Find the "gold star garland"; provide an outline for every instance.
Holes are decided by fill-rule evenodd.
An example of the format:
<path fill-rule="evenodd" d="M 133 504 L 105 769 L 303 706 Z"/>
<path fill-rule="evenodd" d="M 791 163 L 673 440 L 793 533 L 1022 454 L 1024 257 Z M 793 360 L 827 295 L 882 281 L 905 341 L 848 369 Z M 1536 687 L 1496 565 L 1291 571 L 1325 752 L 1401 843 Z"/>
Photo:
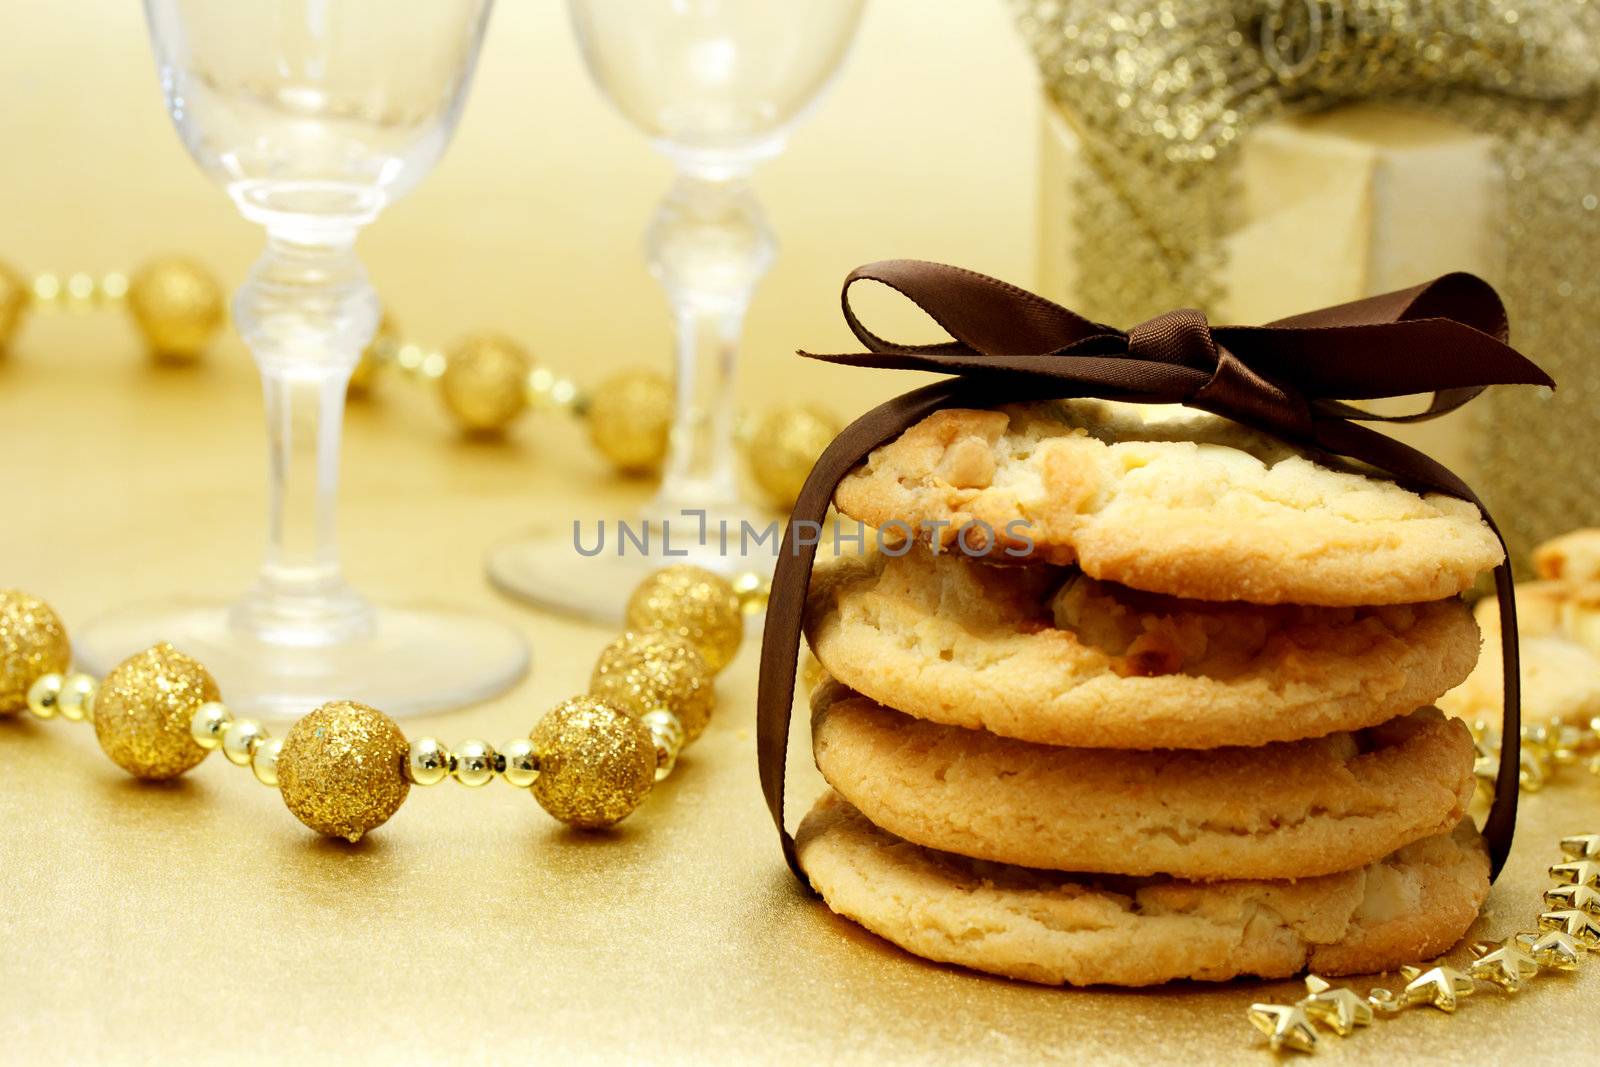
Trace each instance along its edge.
<path fill-rule="evenodd" d="M 1568 724 L 1544 724 L 1521 728 L 1520 788 L 1527 793 L 1537 792 L 1553 781 L 1567 768 L 1582 763 L 1590 773 L 1600 776 L 1600 716 L 1596 716 L 1582 729 Z M 1489 722 L 1478 720 L 1469 724 L 1475 747 L 1476 758 L 1474 768 L 1480 799 L 1492 797 L 1499 764 L 1499 733 Z"/>
<path fill-rule="evenodd" d="M 1445 964 L 1401 967 L 1399 974 L 1404 984 L 1398 991 L 1375 987 L 1364 998 L 1349 988 L 1334 986 L 1316 974 L 1305 977 L 1307 995 L 1292 1004 L 1254 1003 L 1246 1010 L 1247 1021 L 1265 1036 L 1271 1051 L 1315 1052 L 1324 1033 L 1346 1037 L 1379 1018 L 1390 1019 L 1420 1006 L 1454 1014 L 1465 998 L 1490 990 L 1516 995 L 1531 980 L 1557 972 L 1575 972 L 1590 951 L 1600 951 L 1600 832 L 1564 837 L 1559 846 L 1564 860 L 1548 869 L 1554 884 L 1543 896 L 1548 909 L 1537 917 L 1536 929 L 1517 933 L 1497 943 L 1479 942 L 1470 946 L 1474 958 L 1465 971 Z"/>

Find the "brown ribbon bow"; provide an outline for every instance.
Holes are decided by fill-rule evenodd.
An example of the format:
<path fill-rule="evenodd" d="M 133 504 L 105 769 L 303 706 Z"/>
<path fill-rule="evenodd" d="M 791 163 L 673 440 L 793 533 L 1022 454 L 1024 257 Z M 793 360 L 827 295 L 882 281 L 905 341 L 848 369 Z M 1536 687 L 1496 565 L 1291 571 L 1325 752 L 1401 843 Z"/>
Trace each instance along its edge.
<path fill-rule="evenodd" d="M 955 375 L 883 403 L 851 423 L 819 457 L 795 504 L 777 559 L 764 634 L 758 689 L 758 760 L 763 789 L 790 868 L 805 883 L 783 812 L 786 760 L 804 604 L 818 540 L 803 533 L 820 527 L 839 481 L 871 452 L 937 409 L 1069 397 L 1184 404 L 1216 413 L 1305 447 L 1362 461 L 1417 489 L 1439 491 L 1474 503 L 1504 548 L 1506 543 L 1480 500 L 1461 479 L 1428 456 L 1358 423 L 1419 421 L 1456 409 L 1493 383 L 1555 385 L 1538 367 L 1509 346 L 1506 313 L 1492 286 L 1470 274 L 1454 273 L 1417 287 L 1282 319 L 1263 327 L 1212 327 L 1198 310 L 1170 311 L 1126 332 L 1087 320 L 1053 302 L 1002 281 L 956 267 L 911 259 L 871 263 L 849 273 L 842 292 L 843 315 L 867 353 L 801 356 L 856 366 L 939 371 Z M 1504 561 L 1493 572 L 1500 611 L 1504 686 L 1503 740 L 1495 796 L 1484 829 L 1496 875 L 1511 847 L 1518 801 L 1520 704 L 1516 616 L 1510 566 Z M 953 338 L 947 343 L 899 346 L 863 326 L 850 304 L 850 288 L 863 279 L 880 282 L 908 297 Z M 1423 393 L 1433 394 L 1425 410 L 1406 416 L 1379 416 L 1342 402 Z"/>

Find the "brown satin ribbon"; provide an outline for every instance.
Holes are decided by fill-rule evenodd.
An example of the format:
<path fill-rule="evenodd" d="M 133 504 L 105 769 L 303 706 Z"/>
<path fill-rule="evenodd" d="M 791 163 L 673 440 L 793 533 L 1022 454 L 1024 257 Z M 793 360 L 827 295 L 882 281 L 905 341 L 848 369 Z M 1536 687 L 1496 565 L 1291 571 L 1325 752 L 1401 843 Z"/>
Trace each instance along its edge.
<path fill-rule="evenodd" d="M 1213 412 L 1302 446 L 1363 461 L 1414 489 L 1442 492 L 1475 503 L 1504 548 L 1504 540 L 1481 501 L 1461 479 L 1426 455 L 1359 424 L 1366 421 L 1414 422 L 1454 410 L 1492 384 L 1554 384 L 1538 367 L 1507 345 L 1507 316 L 1492 286 L 1461 272 L 1413 288 L 1286 318 L 1262 327 L 1210 326 L 1198 310 L 1170 311 L 1126 332 L 1091 322 L 1040 296 L 975 272 L 927 261 L 891 260 L 860 266 L 843 283 L 843 314 L 866 353 L 803 356 L 846 365 L 937 371 L 954 376 L 891 399 L 852 422 L 821 455 L 799 495 L 781 543 L 765 625 L 758 689 L 758 759 L 762 786 L 790 868 L 806 884 L 784 817 L 785 770 L 803 611 L 818 539 L 802 535 L 822 522 L 839 481 L 871 452 L 937 409 L 1072 397 L 1187 405 Z M 1509 564 L 1502 562 L 1493 572 L 1500 612 L 1504 689 L 1503 741 L 1494 801 L 1484 826 L 1494 876 L 1511 850 L 1518 801 L 1520 700 L 1515 602 Z M 951 336 L 951 341 L 927 345 L 894 345 L 865 328 L 850 305 L 850 287 L 864 279 L 885 284 L 909 298 Z M 1425 410 L 1405 416 L 1378 416 L 1341 402 L 1424 393 L 1433 394 Z"/>

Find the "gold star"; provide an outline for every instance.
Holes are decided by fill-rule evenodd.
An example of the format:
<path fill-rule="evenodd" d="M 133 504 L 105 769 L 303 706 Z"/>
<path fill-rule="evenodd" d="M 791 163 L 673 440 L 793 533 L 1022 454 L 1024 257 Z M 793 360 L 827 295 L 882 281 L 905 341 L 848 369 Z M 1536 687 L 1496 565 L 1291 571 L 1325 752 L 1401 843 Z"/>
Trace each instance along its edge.
<path fill-rule="evenodd" d="M 1600 862 L 1589 859 L 1581 859 L 1555 865 L 1549 868 L 1549 875 L 1563 884 L 1574 884 L 1600 887 Z"/>
<path fill-rule="evenodd" d="M 1541 928 L 1549 930 L 1560 930 L 1573 937 L 1589 949 L 1600 947 L 1600 919 L 1580 909 L 1564 909 L 1544 913 L 1539 918 L 1538 923 Z"/>
<path fill-rule="evenodd" d="M 1247 1014 L 1249 1021 L 1268 1038 L 1270 1048 L 1275 1052 L 1285 1049 L 1302 1052 L 1315 1052 L 1318 1040 L 1315 1029 L 1304 1009 L 1297 1005 L 1283 1005 L 1263 1003 L 1251 1004 Z"/>
<path fill-rule="evenodd" d="M 1600 834 L 1585 834 L 1566 837 L 1559 843 L 1564 857 L 1568 860 L 1577 860 L 1600 857 Z"/>
<path fill-rule="evenodd" d="M 1600 914 L 1600 889 L 1590 886 L 1571 884 L 1555 887 L 1545 892 L 1544 899 L 1546 903 L 1554 906 L 1580 909 L 1595 914 Z"/>
<path fill-rule="evenodd" d="M 1424 971 L 1416 967 L 1402 967 L 1401 974 L 1408 982 L 1401 994 L 1402 1001 L 1407 1004 L 1424 1004 L 1433 1006 L 1448 1013 L 1453 1013 L 1456 1009 L 1460 998 L 1471 995 L 1475 990 L 1475 984 L 1472 978 L 1451 967 L 1440 965 Z"/>
<path fill-rule="evenodd" d="M 1528 946 L 1528 951 L 1541 966 L 1561 970 L 1576 970 L 1587 948 L 1579 941 L 1563 931 L 1557 930 L 1548 930 L 1542 933 L 1520 933 L 1516 938 Z"/>
<path fill-rule="evenodd" d="M 1499 947 L 1491 951 L 1487 951 L 1470 965 L 1469 973 L 1473 978 L 1492 982 L 1511 994 L 1518 990 L 1525 979 L 1533 977 L 1539 971 L 1539 963 L 1513 937 L 1501 943 Z"/>
<path fill-rule="evenodd" d="M 1297 1003 L 1313 1021 L 1319 1022 L 1342 1037 L 1350 1035 L 1357 1027 L 1371 1025 L 1374 1015 L 1372 1006 L 1348 988 L 1333 988 L 1328 982 L 1316 975 L 1307 975 L 1305 982 L 1309 995 Z"/>

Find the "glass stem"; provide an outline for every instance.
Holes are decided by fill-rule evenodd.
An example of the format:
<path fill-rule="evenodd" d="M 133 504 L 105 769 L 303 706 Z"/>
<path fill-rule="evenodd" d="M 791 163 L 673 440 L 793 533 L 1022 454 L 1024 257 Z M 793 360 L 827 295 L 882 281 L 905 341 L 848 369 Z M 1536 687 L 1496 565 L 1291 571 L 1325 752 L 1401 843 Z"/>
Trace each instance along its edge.
<path fill-rule="evenodd" d="M 354 251 L 354 229 L 288 234 L 269 231 L 267 248 L 234 301 L 234 317 L 262 375 L 268 440 L 269 517 L 264 558 L 255 588 L 233 609 L 232 624 L 269 643 L 305 645 L 335 643 L 371 632 L 373 609 L 343 581 L 334 535 L 341 432 L 346 388 L 352 370 L 375 329 L 379 313 L 377 297 Z"/>
<path fill-rule="evenodd" d="M 677 520 L 684 509 L 736 515 L 741 509 L 736 477 L 734 440 L 736 368 L 744 316 L 756 286 L 775 256 L 776 242 L 747 180 L 742 176 L 707 177 L 681 172 L 656 212 L 646 237 L 650 268 L 662 284 L 673 310 L 676 330 L 676 411 L 661 486 L 649 509 L 649 518 Z"/>

